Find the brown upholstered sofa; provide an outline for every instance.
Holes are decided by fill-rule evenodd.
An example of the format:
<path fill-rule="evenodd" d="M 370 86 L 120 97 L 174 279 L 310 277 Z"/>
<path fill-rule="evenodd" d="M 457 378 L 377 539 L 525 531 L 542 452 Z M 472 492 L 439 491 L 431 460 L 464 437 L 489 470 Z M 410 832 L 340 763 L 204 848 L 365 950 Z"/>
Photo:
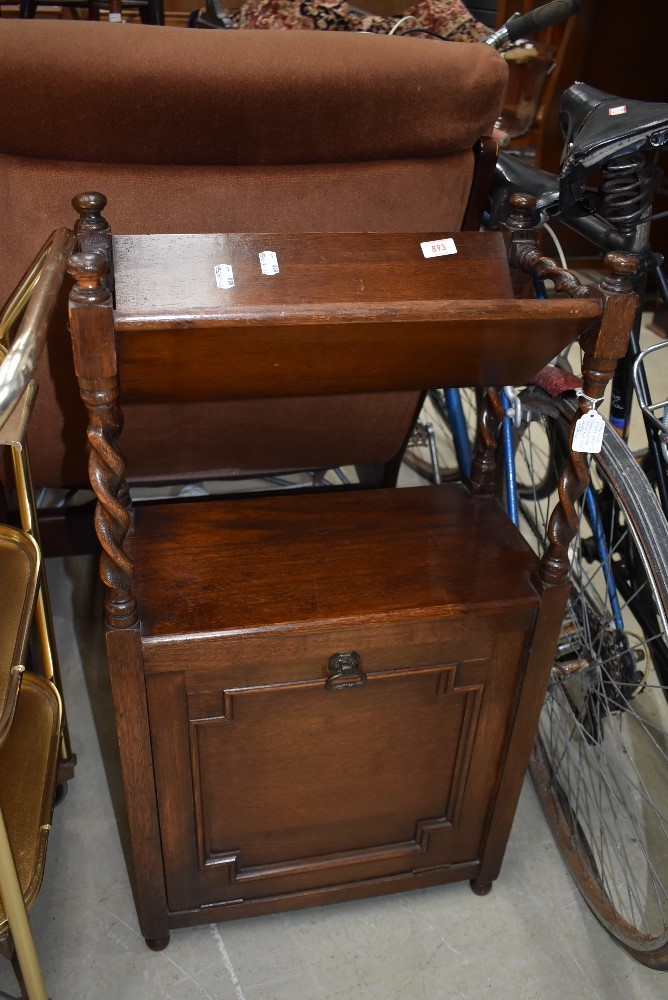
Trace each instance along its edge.
<path fill-rule="evenodd" d="M 506 66 L 488 46 L 330 32 L 212 32 L 104 23 L 2 20 L 0 28 L 0 302 L 6 298 L 51 230 L 75 222 L 70 199 L 80 191 L 97 190 L 108 196 L 107 216 L 115 233 L 253 231 L 454 231 L 464 223 L 474 170 L 474 147 L 479 137 L 490 133 L 505 96 Z M 418 401 L 413 393 L 385 395 L 161 407 L 158 419 L 179 426 L 178 445 L 166 453 L 156 443 L 155 411 L 127 407 L 126 419 L 134 424 L 136 446 L 128 456 L 130 479 L 179 479 L 246 472 L 330 467 L 353 455 L 359 464 L 391 460 L 400 450 Z M 30 437 L 35 485 L 85 485 L 85 417 L 75 383 L 63 312 L 54 326 L 39 372 L 40 391 Z"/>

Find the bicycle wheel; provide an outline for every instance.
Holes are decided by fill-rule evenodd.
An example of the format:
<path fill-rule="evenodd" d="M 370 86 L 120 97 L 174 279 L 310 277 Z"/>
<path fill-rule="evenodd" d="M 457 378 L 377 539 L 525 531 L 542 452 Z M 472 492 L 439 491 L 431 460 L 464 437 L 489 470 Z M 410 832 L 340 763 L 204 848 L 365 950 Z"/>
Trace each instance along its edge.
<path fill-rule="evenodd" d="M 545 419 L 529 407 L 525 412 L 519 427 L 515 427 L 516 455 L 519 450 L 520 461 L 516 462 L 516 477 L 518 496 L 533 503 L 548 498 L 556 499 L 559 472 L 567 458 L 567 438 L 559 430 L 559 423 L 554 419 Z M 520 459 L 527 448 L 531 448 L 531 462 Z M 532 431 L 523 446 L 520 440 L 527 432 L 530 423 Z M 529 398 L 526 392 L 519 395 L 521 400 Z"/>
<path fill-rule="evenodd" d="M 531 773 L 548 820 L 568 866 L 586 902 L 609 933 L 636 959 L 655 970 L 668 968 L 668 529 L 652 489 L 625 444 L 607 426 L 602 451 L 591 459 L 592 496 L 581 503 L 579 531 L 571 547 L 571 591 L 531 763 Z M 533 475 L 540 488 L 547 480 L 546 463 L 556 463 L 564 451 L 573 404 L 557 403 L 531 389 L 522 395 L 529 417 L 518 437 L 517 459 L 525 487 Z M 557 497 L 529 496 L 525 490 L 519 499 L 521 530 L 537 546 L 543 543 L 546 518 Z"/>
<path fill-rule="evenodd" d="M 451 424 L 451 418 L 444 390 L 435 389 L 428 392 L 418 419 L 417 428 L 406 449 L 403 460 L 406 465 L 424 479 L 432 483 L 436 481 L 434 465 L 438 468 L 438 482 L 459 481 L 462 477 L 462 458 L 456 447 Z M 476 390 L 469 387 L 457 390 L 460 407 L 461 433 L 467 438 L 468 450 L 472 452 L 477 432 L 478 400 Z"/>

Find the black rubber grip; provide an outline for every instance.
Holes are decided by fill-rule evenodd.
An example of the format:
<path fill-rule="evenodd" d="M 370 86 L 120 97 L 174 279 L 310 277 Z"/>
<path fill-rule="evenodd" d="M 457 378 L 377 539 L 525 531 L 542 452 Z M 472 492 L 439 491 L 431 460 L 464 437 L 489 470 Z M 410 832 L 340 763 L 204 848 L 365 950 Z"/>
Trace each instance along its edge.
<path fill-rule="evenodd" d="M 526 37 L 562 21 L 579 12 L 581 8 L 581 0 L 552 0 L 552 1 L 525 14 L 506 22 L 505 26 L 510 41 L 515 41 L 520 38 Z"/>

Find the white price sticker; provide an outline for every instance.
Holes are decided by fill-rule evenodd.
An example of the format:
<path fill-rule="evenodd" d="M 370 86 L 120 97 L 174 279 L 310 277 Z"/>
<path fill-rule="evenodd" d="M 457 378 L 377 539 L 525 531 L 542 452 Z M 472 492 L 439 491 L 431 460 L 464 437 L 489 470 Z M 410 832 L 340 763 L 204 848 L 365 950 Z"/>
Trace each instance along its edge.
<path fill-rule="evenodd" d="M 259 253 L 260 263 L 262 274 L 271 275 L 279 273 L 279 269 L 277 260 L 277 256 L 275 252 L 267 250 Z"/>
<path fill-rule="evenodd" d="M 234 287 L 234 279 L 232 266 L 229 264 L 220 264 L 215 266 L 214 270 L 215 274 L 216 284 L 218 288 L 228 289 Z"/>
<path fill-rule="evenodd" d="M 627 105 L 620 105 L 618 106 L 610 107 L 608 110 L 608 116 L 615 116 L 622 115 L 627 113 Z"/>
<path fill-rule="evenodd" d="M 453 238 L 445 238 L 427 241 L 420 244 L 424 258 L 428 258 L 457 254 L 457 249 Z"/>
<path fill-rule="evenodd" d="M 577 420 L 574 430 L 572 446 L 573 451 L 595 454 L 600 453 L 605 429 L 605 420 L 594 410 L 590 410 Z"/>

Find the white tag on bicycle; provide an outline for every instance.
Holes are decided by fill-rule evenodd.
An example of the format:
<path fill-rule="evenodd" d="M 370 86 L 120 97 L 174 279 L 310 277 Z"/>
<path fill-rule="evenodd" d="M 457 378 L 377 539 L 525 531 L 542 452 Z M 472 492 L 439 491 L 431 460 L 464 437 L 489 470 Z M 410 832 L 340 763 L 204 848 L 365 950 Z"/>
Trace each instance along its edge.
<path fill-rule="evenodd" d="M 616 116 L 628 113 L 627 112 L 627 105 L 621 105 L 608 108 L 608 116 Z"/>
<path fill-rule="evenodd" d="M 580 417 L 575 425 L 572 443 L 572 451 L 596 454 L 601 451 L 605 427 L 605 422 L 598 412 L 592 409 Z"/>
<path fill-rule="evenodd" d="M 447 255 L 456 254 L 457 250 L 454 239 L 450 238 L 442 238 L 444 239 L 427 241 L 420 244 L 424 257 L 429 258 Z"/>
<path fill-rule="evenodd" d="M 214 268 L 216 283 L 217 287 L 225 289 L 234 287 L 234 279 L 232 266 L 229 264 L 218 264 Z"/>
<path fill-rule="evenodd" d="M 277 260 L 277 256 L 275 252 L 267 250 L 259 253 L 259 257 L 262 274 L 267 275 L 271 275 L 279 273 L 279 269 Z"/>

